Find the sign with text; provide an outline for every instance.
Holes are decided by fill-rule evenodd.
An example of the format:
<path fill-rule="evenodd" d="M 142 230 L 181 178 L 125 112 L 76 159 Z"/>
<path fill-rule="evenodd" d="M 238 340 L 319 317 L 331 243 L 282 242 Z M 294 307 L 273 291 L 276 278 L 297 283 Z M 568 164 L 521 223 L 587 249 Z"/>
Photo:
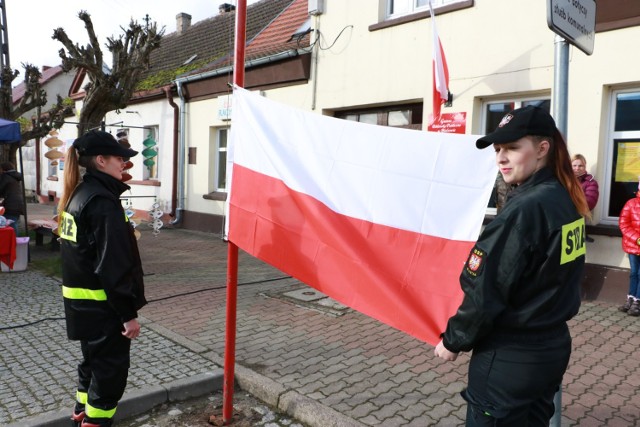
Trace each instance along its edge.
<path fill-rule="evenodd" d="M 466 134 L 466 112 L 461 112 L 457 113 L 442 113 L 439 120 L 433 121 L 432 115 L 429 116 L 430 122 L 427 130 L 431 132 L 451 133 L 462 134 Z"/>
<path fill-rule="evenodd" d="M 548 0 L 547 21 L 549 28 L 588 55 L 593 54 L 595 36 L 596 4 L 596 0 Z"/>
<path fill-rule="evenodd" d="M 218 119 L 223 121 L 227 121 L 231 120 L 232 106 L 232 95 L 222 95 L 218 97 Z"/>

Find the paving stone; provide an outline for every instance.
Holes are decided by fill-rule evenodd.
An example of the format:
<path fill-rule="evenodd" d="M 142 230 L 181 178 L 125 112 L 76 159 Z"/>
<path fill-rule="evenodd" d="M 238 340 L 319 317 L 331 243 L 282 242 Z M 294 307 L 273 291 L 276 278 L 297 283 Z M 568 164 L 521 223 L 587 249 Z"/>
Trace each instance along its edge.
<path fill-rule="evenodd" d="M 469 354 L 462 354 L 453 364 L 434 359 L 432 347 L 352 310 L 337 318 L 287 302 L 273 295 L 302 289 L 306 286 L 240 251 L 236 349 L 236 362 L 269 379 L 357 422 L 361 425 L 455 426 L 464 424 L 466 405 L 458 392 L 465 387 Z M 134 343 L 128 390 L 141 390 L 146 387 L 211 371 L 218 366 L 212 360 L 221 361 L 225 346 L 226 243 L 209 234 L 173 229 L 163 230 L 156 239 L 145 233 L 140 241 L 149 304 L 141 310 L 144 334 Z M 25 411 L 26 415 L 68 408 L 72 400 L 79 347 L 66 339 L 59 280 L 46 277 L 33 269 L 19 274 L 3 275 L 0 290 L 0 326 L 0 336 L 0 425 L 19 420 L 10 411 Z M 580 312 L 570 323 L 574 350 L 563 383 L 563 427 L 583 425 L 640 425 L 640 376 L 628 374 L 640 372 L 640 358 L 635 357 L 640 344 L 640 322 L 618 312 L 614 305 L 599 301 L 583 303 Z M 47 390 L 47 398 L 36 396 L 41 389 Z"/>

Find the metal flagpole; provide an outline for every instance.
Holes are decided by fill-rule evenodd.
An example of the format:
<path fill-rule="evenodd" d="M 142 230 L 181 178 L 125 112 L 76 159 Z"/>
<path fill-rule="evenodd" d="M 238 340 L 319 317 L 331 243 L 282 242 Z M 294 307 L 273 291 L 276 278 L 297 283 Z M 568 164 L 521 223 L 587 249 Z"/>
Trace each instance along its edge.
<path fill-rule="evenodd" d="M 232 421 L 233 411 L 234 373 L 235 357 L 236 324 L 237 310 L 237 283 L 238 261 L 238 247 L 229 240 L 228 245 L 227 278 L 226 328 L 225 339 L 223 394 L 223 422 L 225 426 Z M 246 30 L 246 0 L 238 0 L 236 11 L 235 32 L 234 75 L 233 82 L 239 87 L 244 87 L 244 73 Z"/>
<path fill-rule="evenodd" d="M 552 106 L 553 110 L 552 114 L 556 123 L 557 128 L 564 136 L 567 140 L 568 92 L 569 46 L 566 40 L 559 35 L 555 35 L 554 84 L 553 102 Z M 555 411 L 550 423 L 550 427 L 561 427 L 562 398 L 562 383 L 554 398 Z"/>

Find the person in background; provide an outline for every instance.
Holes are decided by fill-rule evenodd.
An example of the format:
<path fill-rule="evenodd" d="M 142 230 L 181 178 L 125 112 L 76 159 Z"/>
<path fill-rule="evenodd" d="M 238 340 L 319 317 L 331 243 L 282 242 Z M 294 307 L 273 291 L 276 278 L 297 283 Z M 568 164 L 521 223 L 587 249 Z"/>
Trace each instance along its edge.
<path fill-rule="evenodd" d="M 497 129 L 476 142 L 476 146 L 481 149 L 493 145 L 498 167 L 506 183 L 516 185 L 500 214 L 486 226 L 469 255 L 460 277 L 464 298 L 455 315 L 450 318 L 441 340 L 434 350 L 436 356 L 448 361 L 454 361 L 461 351 L 473 351 L 469 365 L 468 386 L 461 394 L 467 402 L 466 426 L 548 426 L 554 411 L 553 397 L 560 386 L 571 355 L 571 338 L 567 321 L 577 314 L 580 306 L 580 285 L 583 279 L 586 249 L 584 241 L 585 219 L 590 214 L 584 194 L 573 172 L 566 144 L 549 113 L 538 107 L 528 106 L 514 110 L 503 117 Z"/>
<path fill-rule="evenodd" d="M 586 172 L 586 158 L 580 154 L 576 154 L 572 156 L 572 168 L 574 173 L 578 179 L 585 194 L 585 195 L 590 212 L 594 209 L 599 199 L 599 187 L 597 182 L 594 177 Z M 595 241 L 590 237 L 586 235 L 586 241 L 591 242 Z"/>
<path fill-rule="evenodd" d="M 125 390 L 130 362 L 130 342 L 139 336 L 140 326 L 137 320 L 137 311 L 146 304 L 141 263 L 133 228 L 129 222 L 118 197 L 130 187 L 121 181 L 124 166 L 129 157 L 135 156 L 137 152 L 119 144 L 111 134 L 101 131 L 90 131 L 76 140 L 66 153 L 63 194 L 58 205 L 58 230 L 62 260 L 62 287 L 68 339 L 79 340 L 83 358 L 78 367 L 78 384 L 72 420 L 76 426 L 91 427 L 106 427 L 111 425 L 119 401 Z M 80 177 L 80 166 L 86 168 L 85 176 Z"/>
<path fill-rule="evenodd" d="M 619 310 L 633 316 L 640 316 L 640 182 L 635 196 L 626 202 L 619 216 L 619 225 L 622 235 L 622 248 L 624 252 L 628 254 L 630 267 L 629 291 L 625 302 L 622 306 L 618 307 Z"/>
<path fill-rule="evenodd" d="M 495 188 L 495 197 L 496 213 L 499 214 L 502 210 L 507 201 L 509 193 L 516 187 L 510 184 L 506 183 L 500 172 L 498 172 L 494 186 Z"/>
<path fill-rule="evenodd" d="M 23 178 L 22 174 L 16 171 L 13 163 L 9 162 L 4 162 L 0 164 L 1 173 L 0 176 L 0 199 L 4 199 L 2 204 L 5 209 L 4 217 L 8 220 L 12 220 L 12 226 L 18 236 L 18 223 L 20 216 L 25 214 L 25 208 L 21 182 Z"/>

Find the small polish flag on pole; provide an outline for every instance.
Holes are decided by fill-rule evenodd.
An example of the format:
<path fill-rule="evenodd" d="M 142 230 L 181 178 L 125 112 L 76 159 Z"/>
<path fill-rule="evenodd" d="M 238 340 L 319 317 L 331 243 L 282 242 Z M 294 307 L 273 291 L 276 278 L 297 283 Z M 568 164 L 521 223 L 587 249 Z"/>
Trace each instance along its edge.
<path fill-rule="evenodd" d="M 449 97 L 449 75 L 447 63 L 441 42 L 436 27 L 435 16 L 431 2 L 429 0 L 430 17 L 431 15 L 433 38 L 433 113 L 432 120 L 437 121 L 440 117 L 442 104 L 447 102 Z"/>

